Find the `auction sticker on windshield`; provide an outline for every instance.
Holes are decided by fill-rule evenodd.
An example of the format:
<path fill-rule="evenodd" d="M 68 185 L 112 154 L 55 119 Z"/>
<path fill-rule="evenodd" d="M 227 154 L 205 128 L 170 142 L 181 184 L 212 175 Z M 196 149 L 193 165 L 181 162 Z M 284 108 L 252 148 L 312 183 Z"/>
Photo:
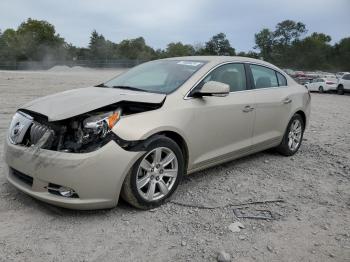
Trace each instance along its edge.
<path fill-rule="evenodd" d="M 202 62 L 190 61 L 180 61 L 176 64 L 183 65 L 192 66 L 196 67 L 200 65 L 204 65 L 203 64 Z"/>

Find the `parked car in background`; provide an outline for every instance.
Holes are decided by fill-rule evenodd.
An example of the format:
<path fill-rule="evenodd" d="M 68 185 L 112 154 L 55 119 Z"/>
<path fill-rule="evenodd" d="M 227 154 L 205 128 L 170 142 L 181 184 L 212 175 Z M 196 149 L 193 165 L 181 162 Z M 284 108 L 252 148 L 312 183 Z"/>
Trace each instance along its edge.
<path fill-rule="evenodd" d="M 305 77 L 305 73 L 302 71 L 294 71 L 294 73 L 293 77 L 297 78 L 300 77 Z"/>
<path fill-rule="evenodd" d="M 307 87 L 309 91 L 317 91 L 320 93 L 322 93 L 332 91 L 336 91 L 337 89 L 337 79 L 335 76 L 331 75 L 330 76 L 319 78 L 314 79 L 310 82 L 305 84 L 305 87 Z"/>
<path fill-rule="evenodd" d="M 264 61 L 240 57 L 200 56 L 163 59 L 142 64 L 104 83 L 94 87 L 76 89 L 40 98 L 21 106 L 13 117 L 5 143 L 5 159 L 8 166 L 8 181 L 20 190 L 40 200 L 63 207 L 77 209 L 88 209 L 109 208 L 116 205 L 120 195 L 133 206 L 144 209 L 154 208 L 167 201 L 176 189 L 184 175 L 273 147 L 283 156 L 291 156 L 297 152 L 302 142 L 304 130 L 309 120 L 311 96 L 306 88 L 298 84 L 282 70 Z"/>
<path fill-rule="evenodd" d="M 343 95 L 345 91 L 346 92 L 350 92 L 350 73 L 346 73 L 348 74 L 345 74 L 338 80 L 337 91 L 338 94 Z"/>
<path fill-rule="evenodd" d="M 336 76 L 339 80 L 340 79 L 346 74 L 350 74 L 349 72 L 338 72 L 337 74 L 336 72 Z"/>

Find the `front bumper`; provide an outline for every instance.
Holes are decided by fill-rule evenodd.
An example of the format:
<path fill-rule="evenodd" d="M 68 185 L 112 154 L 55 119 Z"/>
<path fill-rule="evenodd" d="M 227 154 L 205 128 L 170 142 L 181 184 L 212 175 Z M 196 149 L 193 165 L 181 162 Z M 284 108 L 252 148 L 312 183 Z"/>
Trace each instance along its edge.
<path fill-rule="evenodd" d="M 12 144 L 6 138 L 5 147 L 5 160 L 9 168 L 7 177 L 9 182 L 19 189 L 35 198 L 51 204 L 66 208 L 75 209 L 97 209 L 113 207 L 117 205 L 120 191 L 125 177 L 132 166 L 143 152 L 131 152 L 123 149 L 113 141 L 110 142 L 98 150 L 90 153 L 68 153 L 53 151 L 32 147 L 26 147 Z M 48 187 L 50 183 L 71 188 L 78 194 L 79 198 L 69 198 L 53 194 L 49 192 Z M 32 180 L 32 184 L 27 183 L 14 174 L 13 169 L 27 176 Z"/>

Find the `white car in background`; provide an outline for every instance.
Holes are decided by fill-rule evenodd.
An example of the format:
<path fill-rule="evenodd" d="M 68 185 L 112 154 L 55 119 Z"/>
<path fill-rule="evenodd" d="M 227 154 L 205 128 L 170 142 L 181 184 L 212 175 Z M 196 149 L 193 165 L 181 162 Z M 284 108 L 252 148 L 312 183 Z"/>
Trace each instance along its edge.
<path fill-rule="evenodd" d="M 332 75 L 313 79 L 310 83 L 306 83 L 305 86 L 306 87 L 307 87 L 309 91 L 317 91 L 320 93 L 322 93 L 332 91 L 336 91 L 338 86 L 337 82 L 338 82 L 336 77 Z"/>
<path fill-rule="evenodd" d="M 344 92 L 350 92 L 350 73 L 346 73 L 338 80 L 337 93 L 343 96 Z"/>
<path fill-rule="evenodd" d="M 346 74 L 350 74 L 349 72 L 338 72 L 337 74 L 336 72 L 336 76 L 339 80 L 340 79 Z"/>

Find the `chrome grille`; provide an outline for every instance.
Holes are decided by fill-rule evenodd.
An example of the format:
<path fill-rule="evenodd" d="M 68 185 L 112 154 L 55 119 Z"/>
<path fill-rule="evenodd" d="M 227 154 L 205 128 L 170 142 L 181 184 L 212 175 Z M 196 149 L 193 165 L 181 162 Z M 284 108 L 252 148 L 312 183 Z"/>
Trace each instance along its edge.
<path fill-rule="evenodd" d="M 39 123 L 35 121 L 34 120 L 30 129 L 30 143 L 35 146 L 42 137 L 45 133 L 45 132 L 50 130 L 50 128 L 45 125 Z"/>

